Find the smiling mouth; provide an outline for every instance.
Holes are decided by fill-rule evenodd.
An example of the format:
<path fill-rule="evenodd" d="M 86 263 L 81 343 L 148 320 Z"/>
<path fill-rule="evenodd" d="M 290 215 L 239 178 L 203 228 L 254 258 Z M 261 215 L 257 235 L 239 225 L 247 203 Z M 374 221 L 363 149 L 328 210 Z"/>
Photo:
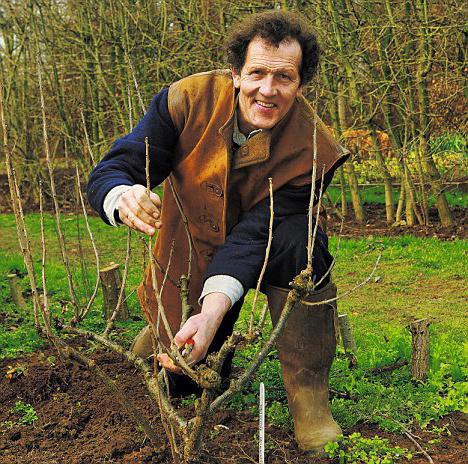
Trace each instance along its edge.
<path fill-rule="evenodd" d="M 276 107 L 276 105 L 272 103 L 263 102 L 258 100 L 255 100 L 255 101 L 258 105 L 263 107 L 266 108 L 272 108 Z"/>

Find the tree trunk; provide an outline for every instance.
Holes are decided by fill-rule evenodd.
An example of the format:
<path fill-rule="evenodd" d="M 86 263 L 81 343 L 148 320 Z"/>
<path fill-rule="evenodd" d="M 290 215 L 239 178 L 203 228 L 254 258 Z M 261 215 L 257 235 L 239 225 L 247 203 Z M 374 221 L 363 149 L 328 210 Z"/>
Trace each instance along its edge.
<path fill-rule="evenodd" d="M 427 0 L 416 0 L 416 13 L 421 26 L 419 29 L 420 33 L 418 50 L 419 54 L 418 59 L 418 68 L 416 73 L 419 111 L 419 124 L 418 131 L 420 151 L 421 152 L 423 165 L 428 176 L 431 189 L 436 197 L 436 204 L 441 222 L 443 226 L 453 226 L 453 221 L 448 203 L 443 188 L 441 177 L 430 152 L 428 142 L 431 133 L 428 85 L 428 76 L 432 68 L 434 50 L 433 39 L 428 28 L 428 21 Z"/>
<path fill-rule="evenodd" d="M 405 214 L 406 224 L 410 227 L 414 225 L 413 200 L 414 196 L 411 192 L 411 188 L 412 188 L 409 177 L 409 173 L 405 163 L 402 158 L 400 161 L 400 165 L 402 184 L 404 187 L 405 197 L 404 195 L 405 203 L 404 202 L 405 210 Z"/>
<path fill-rule="evenodd" d="M 357 177 L 355 172 L 354 167 L 353 161 L 348 161 L 345 165 L 345 170 L 348 178 L 348 182 L 350 189 L 352 203 L 356 221 L 361 224 L 365 222 L 365 216 L 359 192 L 359 187 Z"/>
<path fill-rule="evenodd" d="M 346 172 L 350 189 L 352 203 L 356 221 L 359 223 L 365 223 L 365 216 L 359 192 L 359 187 L 357 177 L 354 169 L 353 160 L 349 160 L 344 165 L 345 172 Z M 338 112 L 340 127 L 342 134 L 348 129 L 346 97 L 345 98 L 343 86 L 341 83 L 339 86 L 338 103 Z"/>
<path fill-rule="evenodd" d="M 346 314 L 340 314 L 338 318 L 339 329 L 344 349 L 349 361 L 351 367 L 356 367 L 357 363 L 356 354 L 357 348 L 349 320 Z"/>
<path fill-rule="evenodd" d="M 348 213 L 346 194 L 346 182 L 345 178 L 344 169 L 342 165 L 339 169 L 340 179 L 340 183 L 341 205 L 341 214 L 343 218 L 346 218 Z"/>
<path fill-rule="evenodd" d="M 393 191 L 392 180 L 384 159 L 382 152 L 380 141 L 377 133 L 374 127 L 370 123 L 368 126 L 374 149 L 376 161 L 383 179 L 384 185 L 385 198 L 386 216 L 386 221 L 389 225 L 393 224 L 395 218 L 394 217 Z"/>
<path fill-rule="evenodd" d="M 414 202 L 409 185 L 409 184 L 407 179 L 405 175 L 405 189 L 407 193 L 405 199 L 406 199 L 405 206 L 405 210 L 406 224 L 411 227 L 415 226 L 414 207 Z"/>
<path fill-rule="evenodd" d="M 405 175 L 401 174 L 400 179 L 400 193 L 396 212 L 395 219 L 395 224 L 397 225 L 401 224 L 402 218 L 402 213 L 406 195 L 406 192 L 404 176 Z"/>
<path fill-rule="evenodd" d="M 414 225 L 414 217 L 416 217 L 419 224 L 423 224 L 422 218 L 417 208 L 416 196 L 415 192 L 415 188 L 411 174 L 404 159 L 400 158 L 399 162 L 399 166 L 402 177 L 402 183 L 404 183 L 405 187 L 406 208 L 408 225 Z"/>
<path fill-rule="evenodd" d="M 410 324 L 409 329 L 412 335 L 412 361 L 411 370 L 413 378 L 417 380 L 424 381 L 427 377 L 429 370 L 430 353 L 429 348 L 429 329 L 430 321 L 426 319 L 421 319 L 415 321 Z"/>
<path fill-rule="evenodd" d="M 19 285 L 17 275 L 13 273 L 14 274 L 8 274 L 7 277 L 9 282 L 10 292 L 11 297 L 14 303 L 19 310 L 24 310 L 26 307 L 26 303 L 23 296 L 21 289 Z"/>
<path fill-rule="evenodd" d="M 110 265 L 100 270 L 100 277 L 103 294 L 103 315 L 106 321 L 111 317 L 117 305 L 121 288 L 122 281 L 119 266 L 118 264 L 112 263 Z M 128 307 L 123 297 L 123 301 L 117 314 L 116 320 L 127 320 L 129 317 Z"/>

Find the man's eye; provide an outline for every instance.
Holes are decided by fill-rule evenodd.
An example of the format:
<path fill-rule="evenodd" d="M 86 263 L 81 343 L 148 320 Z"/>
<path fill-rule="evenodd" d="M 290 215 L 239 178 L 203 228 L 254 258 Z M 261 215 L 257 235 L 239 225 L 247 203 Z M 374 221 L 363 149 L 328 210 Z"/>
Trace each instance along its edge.
<path fill-rule="evenodd" d="M 279 76 L 281 80 L 290 80 L 290 76 L 286 74 L 280 74 Z"/>

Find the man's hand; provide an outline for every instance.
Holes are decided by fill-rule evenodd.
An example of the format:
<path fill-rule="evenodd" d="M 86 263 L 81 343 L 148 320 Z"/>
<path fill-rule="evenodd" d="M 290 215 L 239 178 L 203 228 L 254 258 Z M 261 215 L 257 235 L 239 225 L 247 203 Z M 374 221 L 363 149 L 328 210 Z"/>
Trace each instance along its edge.
<path fill-rule="evenodd" d="M 223 293 L 215 292 L 204 296 L 201 313 L 190 317 L 180 330 L 174 337 L 174 341 L 179 348 L 183 347 L 189 339 L 193 339 L 193 347 L 191 352 L 186 358 L 187 364 L 192 365 L 204 359 L 216 333 L 226 313 L 229 309 L 231 305 L 231 300 Z M 176 367 L 170 358 L 165 354 L 161 354 L 157 356 L 161 366 L 175 373 L 181 373 L 181 369 Z"/>
<path fill-rule="evenodd" d="M 156 194 L 152 192 L 148 198 L 146 187 L 137 184 L 133 186 L 121 196 L 118 204 L 119 216 L 122 222 L 132 229 L 150 235 L 154 235 L 156 229 L 161 228 L 162 224 L 160 220 L 161 208 L 161 198 Z"/>

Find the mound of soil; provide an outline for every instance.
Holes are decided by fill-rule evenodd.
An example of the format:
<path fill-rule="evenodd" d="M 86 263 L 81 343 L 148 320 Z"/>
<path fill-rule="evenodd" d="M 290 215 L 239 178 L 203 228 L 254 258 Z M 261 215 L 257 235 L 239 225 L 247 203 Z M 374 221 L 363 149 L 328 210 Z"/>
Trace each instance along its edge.
<path fill-rule="evenodd" d="M 45 464 L 60 463 L 82 464 L 105 463 L 172 463 L 163 428 L 159 420 L 157 408 L 149 399 L 141 378 L 132 366 L 127 363 L 118 355 L 101 350 L 94 351 L 91 356 L 105 372 L 115 380 L 128 398 L 151 422 L 161 442 L 152 445 L 136 427 L 105 386 L 88 371 L 72 363 L 64 363 L 55 358 L 55 351 L 47 347 L 40 351 L 17 359 L 7 359 L 0 361 L 0 431 L 0 463 L 41 463 Z M 250 412 L 219 411 L 208 425 L 209 430 L 200 463 L 211 464 L 240 464 L 256 462 L 258 453 L 255 437 L 258 430 L 258 419 Z M 438 425 L 447 424 L 452 436 L 444 436 L 439 443 L 426 445 L 434 436 L 424 431 L 417 431 L 418 440 L 428 451 L 436 463 L 459 464 L 466 462 L 465 440 L 468 427 L 467 415 L 456 413 L 442 419 Z M 268 426 L 266 432 L 268 447 L 266 462 L 270 464 L 285 464 L 329 463 L 329 460 L 309 457 L 298 449 L 291 434 L 287 431 Z M 360 431 L 365 437 L 377 435 L 388 438 L 394 444 L 415 450 L 415 445 L 406 437 L 383 432 L 373 425 L 362 424 L 346 432 Z M 39 418 L 31 425 L 16 425 L 6 428 L 5 421 L 17 422 L 20 416 L 11 410 L 17 401 L 32 404 Z M 11 365 L 26 367 L 26 373 L 9 380 L 5 375 Z M 412 462 L 418 464 L 428 462 L 420 453 Z M 81 340 L 69 340 L 75 347 L 86 344 Z"/>

